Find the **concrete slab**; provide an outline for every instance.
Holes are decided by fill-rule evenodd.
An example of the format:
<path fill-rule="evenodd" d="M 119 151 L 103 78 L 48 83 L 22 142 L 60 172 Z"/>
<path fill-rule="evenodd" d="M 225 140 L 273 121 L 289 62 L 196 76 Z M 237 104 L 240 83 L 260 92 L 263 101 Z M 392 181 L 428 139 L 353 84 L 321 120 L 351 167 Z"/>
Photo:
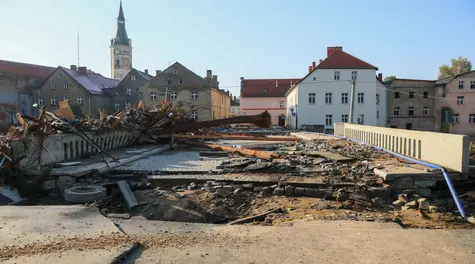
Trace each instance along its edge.
<path fill-rule="evenodd" d="M 100 214 L 98 209 L 77 205 L 71 206 L 2 206 L 0 212 L 0 247 L 11 245 L 19 246 L 38 241 L 54 241 L 81 236 L 92 236 L 100 234 L 116 234 L 121 232 L 110 220 Z"/>
<path fill-rule="evenodd" d="M 382 169 L 374 169 L 374 173 L 378 176 L 382 177 L 386 181 L 392 181 L 401 178 L 408 177 L 412 177 L 416 181 L 433 181 L 444 180 L 444 177 L 441 171 L 429 172 L 423 170 L 411 167 L 393 166 L 388 168 Z M 456 180 L 460 177 L 460 173 L 452 172 L 448 174 L 452 179 Z"/>
<path fill-rule="evenodd" d="M 99 154 L 90 159 L 82 159 L 76 160 L 83 162 L 78 166 L 73 166 L 54 168 L 49 172 L 49 175 L 56 176 L 71 176 L 78 177 L 90 174 L 94 172 L 101 174 L 113 169 L 143 158 L 151 155 L 155 155 L 163 152 L 169 150 L 169 145 L 161 146 L 150 146 L 127 148 L 120 150 L 115 150 L 114 153 L 110 153 L 113 157 L 118 159 L 119 162 L 114 162 L 110 157 L 105 157 L 105 159 L 108 163 L 109 167 L 101 160 Z M 39 174 L 39 172 L 35 170 L 31 170 L 26 173 L 34 175 Z M 134 154 L 134 151 L 139 151 L 139 154 Z"/>

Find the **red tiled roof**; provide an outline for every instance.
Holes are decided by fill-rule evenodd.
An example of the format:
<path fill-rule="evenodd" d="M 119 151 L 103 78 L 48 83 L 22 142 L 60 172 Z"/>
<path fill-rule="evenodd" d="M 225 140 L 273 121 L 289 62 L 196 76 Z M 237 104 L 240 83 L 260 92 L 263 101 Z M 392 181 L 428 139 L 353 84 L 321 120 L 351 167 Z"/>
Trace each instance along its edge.
<path fill-rule="evenodd" d="M 0 60 L 0 72 L 15 74 L 27 76 L 31 77 L 44 78 L 48 77 L 56 68 L 46 66 L 31 64 L 16 62 L 4 60 Z"/>
<path fill-rule="evenodd" d="M 300 79 L 295 78 L 293 79 L 243 79 L 241 82 L 241 98 L 244 97 L 285 97 L 286 92 L 290 89 L 291 85 L 297 83 Z M 277 87 L 275 86 L 277 81 Z"/>
<path fill-rule="evenodd" d="M 375 69 L 377 70 L 378 68 L 368 63 L 349 54 L 341 50 L 336 50 L 329 56 L 319 64 L 316 67 L 316 69 Z"/>

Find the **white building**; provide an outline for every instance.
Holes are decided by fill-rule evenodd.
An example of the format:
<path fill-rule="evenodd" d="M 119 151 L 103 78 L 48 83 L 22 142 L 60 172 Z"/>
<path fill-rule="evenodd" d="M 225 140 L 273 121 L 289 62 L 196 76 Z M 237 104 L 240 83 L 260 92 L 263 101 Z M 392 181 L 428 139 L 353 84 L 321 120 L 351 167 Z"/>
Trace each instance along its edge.
<path fill-rule="evenodd" d="M 317 66 L 315 62 L 309 68 L 309 73 L 286 93 L 287 117 L 287 125 L 293 129 L 304 129 L 325 132 L 332 132 L 334 122 L 349 122 L 350 105 L 352 81 L 355 80 L 354 117 L 353 123 L 377 126 L 385 126 L 387 118 L 387 87 L 383 84 L 381 72 L 376 78 L 377 67 L 363 61 L 343 51 L 341 47 L 327 47 L 327 59 L 321 60 Z"/>

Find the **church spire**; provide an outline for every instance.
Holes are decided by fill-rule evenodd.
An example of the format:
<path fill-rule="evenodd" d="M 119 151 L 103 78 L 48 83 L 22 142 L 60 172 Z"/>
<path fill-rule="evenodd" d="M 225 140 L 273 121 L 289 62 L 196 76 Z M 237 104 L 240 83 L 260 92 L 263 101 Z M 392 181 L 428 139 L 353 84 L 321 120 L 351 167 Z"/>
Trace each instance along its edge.
<path fill-rule="evenodd" d="M 122 1 L 120 1 L 119 16 L 118 14 L 117 21 L 117 27 L 116 36 L 113 40 L 113 44 L 122 45 L 129 45 L 129 41 L 126 30 L 125 25 L 125 18 L 122 5 Z"/>

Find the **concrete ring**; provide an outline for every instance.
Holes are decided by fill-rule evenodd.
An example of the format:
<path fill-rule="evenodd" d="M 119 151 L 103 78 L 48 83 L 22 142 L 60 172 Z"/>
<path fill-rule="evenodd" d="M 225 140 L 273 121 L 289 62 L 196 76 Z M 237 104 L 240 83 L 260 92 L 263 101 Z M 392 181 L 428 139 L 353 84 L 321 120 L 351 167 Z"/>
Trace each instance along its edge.
<path fill-rule="evenodd" d="M 64 193 L 64 197 L 66 201 L 74 203 L 86 203 L 95 201 L 106 197 L 106 189 L 100 186 L 90 185 L 87 185 L 83 186 L 77 186 L 71 187 L 66 189 Z"/>

